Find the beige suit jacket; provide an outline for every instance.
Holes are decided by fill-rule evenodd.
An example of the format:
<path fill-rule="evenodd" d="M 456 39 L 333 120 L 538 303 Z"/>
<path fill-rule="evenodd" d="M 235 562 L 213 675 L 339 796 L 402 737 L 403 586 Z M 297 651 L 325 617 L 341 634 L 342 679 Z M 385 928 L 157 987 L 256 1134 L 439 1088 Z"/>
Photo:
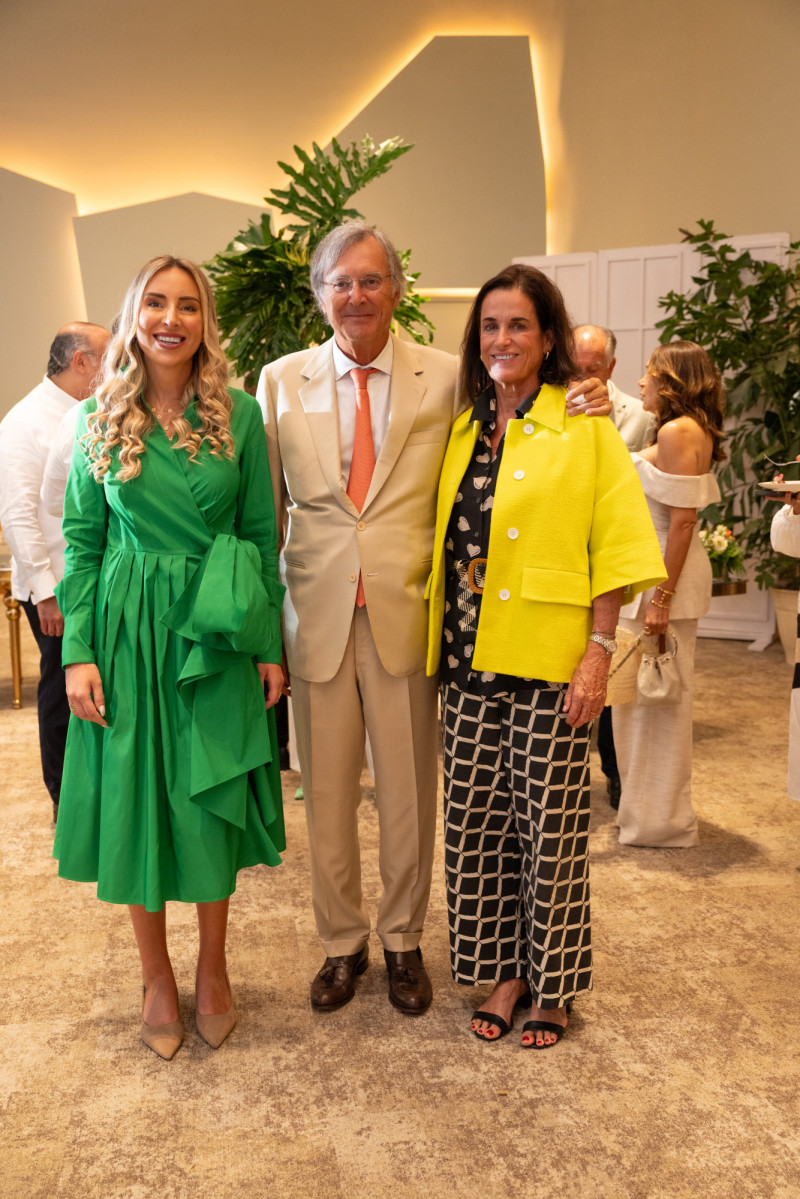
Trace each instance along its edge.
<path fill-rule="evenodd" d="M 610 379 L 607 385 L 613 410 L 611 418 L 627 447 L 632 452 L 639 451 L 653 440 L 655 432 L 655 418 L 643 408 L 641 400 L 619 390 Z"/>
<path fill-rule="evenodd" d="M 262 369 L 257 393 L 264 415 L 281 550 L 281 576 L 287 590 L 284 606 L 284 639 L 290 671 L 311 682 L 326 682 L 336 674 L 344 655 L 354 611 L 358 576 L 362 572 L 371 629 L 381 662 L 390 675 L 405 676 L 425 668 L 427 645 L 427 609 L 424 593 L 432 561 L 438 480 L 453 420 L 458 413 L 455 391 L 457 361 L 452 355 L 394 338 L 389 429 L 377 460 L 371 485 L 361 514 L 347 495 L 341 467 L 332 339 L 321 346 L 284 357 Z"/>

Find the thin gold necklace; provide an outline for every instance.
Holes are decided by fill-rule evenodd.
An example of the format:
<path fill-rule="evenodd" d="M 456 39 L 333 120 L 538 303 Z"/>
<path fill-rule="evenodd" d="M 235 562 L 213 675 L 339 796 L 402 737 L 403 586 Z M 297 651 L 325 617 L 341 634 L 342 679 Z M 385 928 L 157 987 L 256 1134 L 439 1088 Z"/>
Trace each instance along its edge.
<path fill-rule="evenodd" d="M 178 407 L 178 405 L 168 406 L 157 406 L 152 403 L 147 403 L 151 410 L 157 417 L 160 421 L 165 419 L 166 413 L 166 423 L 173 423 L 174 419 L 172 415 Z M 180 408 L 180 416 L 184 413 L 189 404 L 185 403 Z"/>

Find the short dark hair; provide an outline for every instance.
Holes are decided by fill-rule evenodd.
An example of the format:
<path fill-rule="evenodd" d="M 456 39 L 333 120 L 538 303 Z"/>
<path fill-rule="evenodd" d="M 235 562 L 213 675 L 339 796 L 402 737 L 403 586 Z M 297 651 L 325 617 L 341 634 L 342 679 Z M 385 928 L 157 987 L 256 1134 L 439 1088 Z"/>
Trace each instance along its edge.
<path fill-rule="evenodd" d="M 69 368 L 73 356 L 76 351 L 93 352 L 93 344 L 88 335 L 78 331 L 64 331 L 58 333 L 51 344 L 46 372 L 47 376 L 53 378 Z M 88 323 L 81 322 L 88 329 L 96 327 Z"/>
<path fill-rule="evenodd" d="M 507 267 L 485 283 L 478 292 L 469 315 L 462 344 L 460 391 L 465 400 L 473 400 L 492 383 L 480 356 L 480 333 L 481 311 L 484 300 L 494 290 L 520 290 L 528 297 L 533 305 L 542 333 L 551 332 L 553 339 L 553 347 L 539 370 L 539 382 L 566 386 L 579 372 L 574 360 L 574 340 L 571 325 L 560 290 L 549 278 L 536 268 L 520 264 L 514 264 Z"/>

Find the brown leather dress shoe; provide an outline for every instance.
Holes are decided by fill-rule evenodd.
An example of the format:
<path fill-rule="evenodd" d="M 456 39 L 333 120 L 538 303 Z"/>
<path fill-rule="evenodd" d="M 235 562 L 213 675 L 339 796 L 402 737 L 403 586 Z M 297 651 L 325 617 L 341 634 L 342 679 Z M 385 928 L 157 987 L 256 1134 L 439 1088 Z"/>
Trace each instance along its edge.
<path fill-rule="evenodd" d="M 311 1004 L 317 1010 L 331 1011 L 342 1007 L 353 998 L 355 991 L 355 979 L 367 969 L 369 951 L 366 945 L 358 953 L 351 955 L 327 957 L 323 966 L 312 981 L 310 992 Z"/>
<path fill-rule="evenodd" d="M 421 1014 L 430 1006 L 432 999 L 432 988 L 430 980 L 422 961 L 421 949 L 396 952 L 383 950 L 389 978 L 389 998 L 391 1003 L 402 1012 L 406 1014 Z"/>

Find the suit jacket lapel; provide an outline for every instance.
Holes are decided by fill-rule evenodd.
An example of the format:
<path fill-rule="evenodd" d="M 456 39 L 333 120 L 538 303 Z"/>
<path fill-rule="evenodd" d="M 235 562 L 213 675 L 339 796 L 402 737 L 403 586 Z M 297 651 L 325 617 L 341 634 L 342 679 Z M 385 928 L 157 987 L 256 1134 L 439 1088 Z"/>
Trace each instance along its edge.
<path fill-rule="evenodd" d="M 417 415 L 427 388 L 424 381 L 423 372 L 413 346 L 394 337 L 394 347 L 390 398 L 391 414 L 387 434 L 376 462 L 375 468 L 364 506 L 365 511 L 387 480 L 398 460 Z"/>
<path fill-rule="evenodd" d="M 301 369 L 306 381 L 299 389 L 298 395 L 306 416 L 310 434 L 324 476 L 333 497 L 348 511 L 357 513 L 357 509 L 346 493 L 342 480 L 338 420 L 338 409 L 333 362 L 333 342 L 332 338 L 324 343 Z"/>

